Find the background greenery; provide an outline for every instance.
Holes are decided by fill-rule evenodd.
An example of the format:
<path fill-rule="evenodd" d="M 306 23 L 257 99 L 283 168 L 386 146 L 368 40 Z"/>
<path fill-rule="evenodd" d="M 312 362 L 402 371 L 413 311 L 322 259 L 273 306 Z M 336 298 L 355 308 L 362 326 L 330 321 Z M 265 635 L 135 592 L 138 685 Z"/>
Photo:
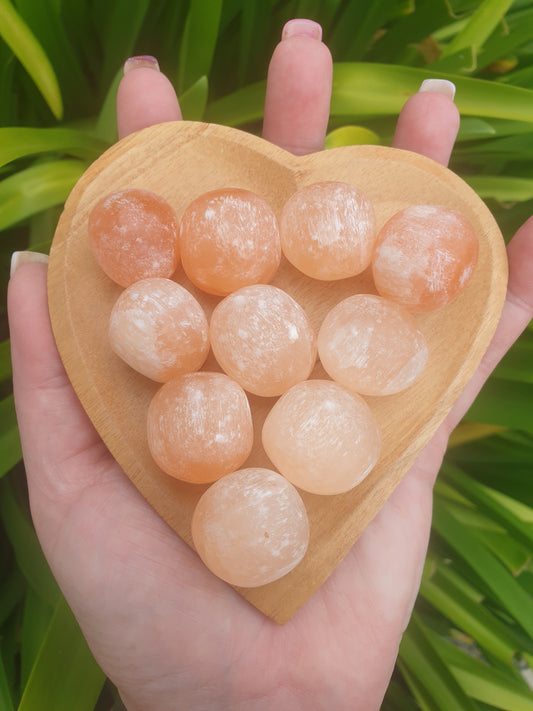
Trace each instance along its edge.
<path fill-rule="evenodd" d="M 452 167 L 489 203 L 507 239 L 533 208 L 533 0 L 507 0 L 182 0 L 0 0 L 0 261 L 2 297 L 7 286 L 10 255 L 16 249 L 48 250 L 62 204 L 84 168 L 115 140 L 114 98 L 124 59 L 133 54 L 154 54 L 177 88 L 185 118 L 217 122 L 260 132 L 267 65 L 285 20 L 306 16 L 320 22 L 335 62 L 329 146 L 351 143 L 390 143 L 396 117 L 407 96 L 415 92 L 424 78 L 444 76 L 457 84 L 456 100 L 463 117 Z M 533 567 L 531 561 L 533 539 L 533 328 L 529 328 L 500 366 L 453 437 L 436 489 L 433 534 L 416 611 L 401 646 L 398 664 L 383 706 L 386 711 L 533 710 Z M 0 353 L 0 708 L 6 711 L 119 709 L 116 691 L 95 664 L 42 556 L 29 516 L 10 381 L 11 370 L 4 298 L 0 300 Z"/>

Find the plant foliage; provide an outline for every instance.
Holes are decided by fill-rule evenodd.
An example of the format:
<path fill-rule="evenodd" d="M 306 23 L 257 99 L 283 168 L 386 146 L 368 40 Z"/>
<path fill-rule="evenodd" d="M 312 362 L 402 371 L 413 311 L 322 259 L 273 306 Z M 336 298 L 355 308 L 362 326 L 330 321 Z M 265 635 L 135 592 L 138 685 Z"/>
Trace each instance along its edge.
<path fill-rule="evenodd" d="M 177 88 L 185 118 L 218 122 L 259 133 L 269 58 L 284 22 L 293 17 L 309 17 L 321 23 L 335 63 L 328 147 L 356 143 L 389 143 L 402 105 L 426 77 L 445 77 L 457 84 L 456 101 L 463 118 L 452 166 L 489 204 L 507 239 L 533 209 L 533 0 L 198 0 L 77 0 L 0 0 L 0 254 L 4 295 L 12 250 L 48 249 L 62 204 L 84 169 L 116 139 L 114 101 L 123 61 L 132 54 L 154 54 Z M 453 437 L 436 490 L 433 534 L 416 611 L 402 641 L 398 664 L 382 708 L 386 711 L 488 710 L 533 711 L 533 621 L 533 485 L 533 331 L 530 327 L 502 362 Z M 0 709 L 118 709 L 116 692 L 97 667 L 43 557 L 29 516 L 10 380 L 11 370 L 7 325 L 3 307 L 0 351 L 0 559 L 5 562 L 0 571 Z"/>

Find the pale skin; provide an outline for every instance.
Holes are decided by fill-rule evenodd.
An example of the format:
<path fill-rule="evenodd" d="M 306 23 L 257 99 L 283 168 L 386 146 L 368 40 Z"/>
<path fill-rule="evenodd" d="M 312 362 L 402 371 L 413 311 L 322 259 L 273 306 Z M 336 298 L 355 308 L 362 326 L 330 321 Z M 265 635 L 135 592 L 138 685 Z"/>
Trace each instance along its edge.
<path fill-rule="evenodd" d="M 79 403 L 59 359 L 51 331 L 46 301 L 46 264 L 22 264 L 11 277 L 8 300 L 12 348 L 14 389 L 34 523 L 44 552 L 99 664 L 116 685 L 129 711 L 206 710 L 379 710 L 397 657 L 398 647 L 417 594 L 430 531 L 433 487 L 450 433 L 481 389 L 484 381 L 533 316 L 533 222 L 531 218 L 508 245 L 510 269 L 509 289 L 500 324 L 484 360 L 442 426 L 365 532 L 327 581 L 284 627 L 270 621 L 210 572 L 142 498 L 108 452 Z M 299 155 L 323 148 L 331 87 L 331 57 L 325 45 L 310 36 L 287 37 L 276 48 L 269 71 L 263 137 Z M 412 96 L 400 115 L 393 145 L 421 153 L 447 165 L 460 121 L 453 100 L 439 92 L 429 91 Z M 119 92 L 117 112 L 120 136 L 154 123 L 182 118 L 175 93 L 167 79 L 154 68 L 132 68 L 124 77 Z"/>

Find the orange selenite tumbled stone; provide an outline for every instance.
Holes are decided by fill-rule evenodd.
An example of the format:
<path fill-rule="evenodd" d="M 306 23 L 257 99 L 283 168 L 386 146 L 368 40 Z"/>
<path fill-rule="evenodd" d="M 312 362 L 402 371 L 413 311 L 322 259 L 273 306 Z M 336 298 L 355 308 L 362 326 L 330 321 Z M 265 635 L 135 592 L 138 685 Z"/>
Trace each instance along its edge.
<path fill-rule="evenodd" d="M 189 205 L 182 216 L 180 231 L 180 245 L 183 268 L 192 283 L 207 293 L 224 296 L 244 286 L 259 283 L 268 283 L 277 270 L 282 257 L 277 222 L 273 211 L 264 199 L 250 191 L 236 188 L 226 188 L 209 192 L 200 196 Z"/>
<path fill-rule="evenodd" d="M 253 442 L 253 428 L 250 409 L 246 395 L 241 386 L 224 374 L 211 372 L 199 372 L 181 376 L 164 384 L 154 396 L 149 407 L 147 421 L 148 444 L 153 457 L 160 468 L 168 474 L 184 481 L 195 483 L 211 482 L 239 468 L 250 454 Z"/>
<path fill-rule="evenodd" d="M 159 382 L 165 382 L 185 373 L 198 370 L 204 362 L 209 351 L 208 328 L 207 319 L 200 304 L 184 287 L 169 279 L 159 278 L 149 278 L 137 282 L 123 291 L 112 309 L 109 327 L 109 337 L 112 348 L 128 365 L 147 377 Z"/>
<path fill-rule="evenodd" d="M 354 276 L 362 272 L 370 263 L 376 239 L 375 214 L 371 202 L 361 190 L 349 184 L 338 182 L 323 182 L 309 185 L 295 192 L 285 203 L 280 220 L 280 234 L 283 253 L 294 266 L 308 276 L 322 280 L 336 280 Z"/>
<path fill-rule="evenodd" d="M 216 575 L 232 585 L 243 587 L 256 587 L 276 580 L 288 573 L 301 561 L 307 549 L 309 538 L 309 523 L 304 503 L 294 486 L 279 474 L 267 469 L 249 468 L 229 474 L 212 485 L 201 497 L 194 512 L 192 522 L 192 535 L 195 548 L 206 566 Z"/>
<path fill-rule="evenodd" d="M 175 212 L 164 198 L 150 191 L 137 189 L 127 189 L 109 195 L 96 204 L 90 213 L 88 223 L 89 244 L 94 255 L 104 272 L 114 281 L 124 287 L 144 278 L 153 277 L 171 277 L 176 270 L 179 261 L 178 222 Z"/>
<path fill-rule="evenodd" d="M 323 366 L 330 377 L 344 386 L 364 395 L 388 395 L 402 391 L 418 377 L 426 365 L 428 354 L 426 341 L 415 319 L 407 310 L 395 303 L 375 295 L 359 294 L 344 299 L 326 315 L 318 334 L 318 351 Z"/>
<path fill-rule="evenodd" d="M 260 396 L 279 396 L 294 384 L 308 378 L 316 359 L 316 336 L 304 311 L 294 299 L 281 289 L 268 285 L 256 285 L 243 288 L 228 296 L 217 305 L 211 317 L 209 335 L 214 355 L 224 371 L 242 385 L 245 390 Z"/>
<path fill-rule="evenodd" d="M 265 452 L 276 467 L 286 478 L 301 489 L 317 494 L 338 494 L 348 491 L 364 479 L 377 462 L 381 447 L 381 435 L 377 424 L 367 403 L 359 396 L 330 381 L 322 380 L 308 380 L 294 386 L 277 401 L 266 418 L 262 433 L 262 439 Z"/>
<path fill-rule="evenodd" d="M 373 273 L 376 288 L 381 295 L 397 302 L 413 312 L 428 312 L 443 306 L 452 301 L 466 285 L 473 273 L 478 259 L 478 240 L 472 224 L 464 215 L 450 208 L 430 205 L 409 206 L 393 216 L 380 231 L 373 261 Z"/>

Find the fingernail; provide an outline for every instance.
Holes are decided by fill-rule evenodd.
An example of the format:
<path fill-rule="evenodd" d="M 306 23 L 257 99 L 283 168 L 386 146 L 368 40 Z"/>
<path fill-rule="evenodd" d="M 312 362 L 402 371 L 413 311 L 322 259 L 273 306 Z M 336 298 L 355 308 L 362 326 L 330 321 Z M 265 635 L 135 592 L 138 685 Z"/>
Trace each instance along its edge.
<path fill-rule="evenodd" d="M 10 277 L 12 277 L 16 270 L 22 265 L 28 263 L 36 262 L 48 264 L 49 259 L 48 255 L 37 252 L 29 251 L 17 251 L 12 254 L 10 272 Z"/>
<path fill-rule="evenodd" d="M 322 37 L 322 29 L 321 25 L 313 21 L 306 19 L 294 19 L 287 22 L 283 28 L 282 33 L 282 41 L 292 37 L 307 37 L 321 41 Z"/>
<path fill-rule="evenodd" d="M 127 59 L 124 65 L 124 75 L 132 70 L 137 69 L 142 67 L 147 68 L 153 69 L 159 72 L 159 65 L 157 60 L 154 56 L 145 55 L 139 56 L 131 57 Z"/>
<path fill-rule="evenodd" d="M 454 100 L 456 89 L 455 84 L 449 80 L 439 79 L 427 79 L 422 82 L 418 92 L 437 92 L 449 97 L 452 100 Z"/>

